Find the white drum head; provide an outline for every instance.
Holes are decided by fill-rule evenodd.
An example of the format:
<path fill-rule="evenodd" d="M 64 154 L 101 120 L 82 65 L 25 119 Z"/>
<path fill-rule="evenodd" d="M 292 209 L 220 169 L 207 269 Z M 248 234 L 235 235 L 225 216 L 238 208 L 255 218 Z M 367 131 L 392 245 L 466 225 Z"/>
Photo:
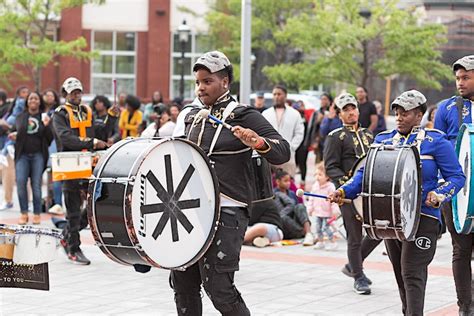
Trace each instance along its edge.
<path fill-rule="evenodd" d="M 357 197 L 357 198 L 352 201 L 354 207 L 356 211 L 357 211 L 361 218 L 363 218 L 363 198 L 360 196 Z M 359 159 L 355 165 L 352 170 L 352 177 L 354 177 L 358 170 L 363 167 L 365 166 L 366 158 L 365 156 L 363 159 Z"/>
<path fill-rule="evenodd" d="M 401 186 L 400 210 L 403 232 L 406 238 L 410 236 L 415 228 L 416 220 L 416 210 L 418 199 L 418 192 L 417 188 L 419 187 L 418 180 L 418 173 L 416 156 L 413 153 L 413 151 L 407 149 L 408 154 L 404 163 L 402 174 Z"/>
<path fill-rule="evenodd" d="M 466 220 L 469 202 L 470 194 L 470 190 L 471 164 L 472 156 L 470 142 L 470 134 L 468 129 L 464 129 L 462 136 L 460 145 L 459 150 L 459 155 L 458 160 L 461 166 L 466 177 L 466 180 L 464 188 L 460 190 L 457 196 L 457 211 L 456 209 L 457 216 L 454 216 L 454 225 L 462 229 Z"/>
<path fill-rule="evenodd" d="M 138 169 L 132 193 L 131 209 L 135 233 L 141 246 L 148 257 L 163 268 L 175 268 L 183 266 L 194 259 L 209 243 L 209 238 L 216 226 L 216 213 L 217 185 L 205 158 L 193 146 L 181 141 L 165 141 L 151 150 L 144 159 Z"/>

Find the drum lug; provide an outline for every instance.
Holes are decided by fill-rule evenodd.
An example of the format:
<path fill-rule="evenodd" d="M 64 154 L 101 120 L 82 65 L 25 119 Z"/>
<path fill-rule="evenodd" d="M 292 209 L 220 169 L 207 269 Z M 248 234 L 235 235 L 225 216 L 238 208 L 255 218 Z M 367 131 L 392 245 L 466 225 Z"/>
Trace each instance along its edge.
<path fill-rule="evenodd" d="M 388 227 L 390 223 L 390 221 L 386 220 L 374 220 L 375 227 L 378 229 L 381 229 L 386 230 Z"/>

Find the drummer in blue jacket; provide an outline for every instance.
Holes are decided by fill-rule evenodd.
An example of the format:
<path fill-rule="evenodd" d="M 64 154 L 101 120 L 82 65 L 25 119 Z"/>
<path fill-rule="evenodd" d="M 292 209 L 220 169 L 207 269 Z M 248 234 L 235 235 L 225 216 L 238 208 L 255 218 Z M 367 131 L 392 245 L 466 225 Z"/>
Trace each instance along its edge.
<path fill-rule="evenodd" d="M 403 93 L 392 102 L 392 108 L 396 114 L 397 129 L 380 133 L 376 137 L 374 143 L 393 145 L 417 145 L 417 139 L 422 139 L 420 147 L 422 179 L 422 202 L 420 223 L 414 241 L 400 241 L 393 239 L 386 239 L 385 243 L 395 274 L 402 303 L 402 310 L 404 315 L 423 315 L 424 300 L 427 277 L 427 268 L 432 260 L 435 253 L 437 239 L 441 226 L 441 216 L 439 206 L 444 202 L 449 202 L 454 195 L 464 186 L 465 178 L 453 148 L 447 139 L 445 133 L 432 129 L 423 129 L 419 127 L 423 115 L 426 110 L 426 97 L 417 90 L 411 90 Z M 361 190 L 364 170 L 360 169 L 353 178 L 329 196 L 331 201 L 340 203 L 342 198 L 354 199 Z M 438 170 L 446 181 L 443 185 L 438 185 Z"/>
<path fill-rule="evenodd" d="M 435 118 L 434 127 L 445 132 L 454 148 L 460 125 L 464 123 L 472 123 L 474 114 L 474 55 L 470 55 L 457 60 L 453 65 L 453 70 L 459 95 L 440 102 Z M 471 263 L 472 249 L 474 242 L 474 234 L 458 234 L 454 228 L 452 208 L 451 203 L 446 203 L 442 208 L 446 223 L 447 228 L 450 233 L 453 247 L 452 266 L 459 308 L 459 315 L 472 315 L 474 311 L 472 304 L 471 282 L 472 278 Z"/>

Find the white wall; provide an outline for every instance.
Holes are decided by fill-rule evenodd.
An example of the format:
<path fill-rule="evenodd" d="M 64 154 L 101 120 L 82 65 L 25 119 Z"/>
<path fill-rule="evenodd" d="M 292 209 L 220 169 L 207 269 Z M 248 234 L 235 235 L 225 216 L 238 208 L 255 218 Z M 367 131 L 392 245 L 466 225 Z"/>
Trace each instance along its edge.
<path fill-rule="evenodd" d="M 125 31 L 148 31 L 148 0 L 107 0 L 105 4 L 101 5 L 93 5 L 89 4 L 82 7 L 82 29 L 104 30 Z"/>

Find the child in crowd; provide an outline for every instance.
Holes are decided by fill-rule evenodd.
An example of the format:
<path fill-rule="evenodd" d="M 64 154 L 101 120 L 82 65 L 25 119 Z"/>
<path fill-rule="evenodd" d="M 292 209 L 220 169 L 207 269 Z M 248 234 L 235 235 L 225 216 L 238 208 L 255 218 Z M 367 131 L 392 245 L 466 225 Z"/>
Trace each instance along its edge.
<path fill-rule="evenodd" d="M 275 176 L 277 186 L 274 190 L 275 196 L 275 201 L 281 217 L 283 229 L 283 234 L 285 239 L 289 239 L 304 238 L 303 243 L 304 246 L 310 246 L 314 244 L 314 237 L 311 231 L 311 225 L 306 208 L 303 204 L 299 203 L 295 192 L 289 190 L 291 179 L 289 173 L 281 169 L 277 169 Z"/>
<path fill-rule="evenodd" d="M 334 250 L 337 248 L 337 244 L 334 239 L 334 234 L 328 222 L 336 213 L 340 213 L 339 207 L 336 203 L 332 203 L 325 199 L 310 197 L 307 206 L 308 212 L 310 216 L 315 216 L 316 229 L 317 237 L 318 237 L 315 249 L 320 249 L 324 248 L 327 250 Z M 315 181 L 312 187 L 312 192 L 322 195 L 328 195 L 336 190 L 334 185 L 326 174 L 323 161 L 316 165 L 315 176 Z M 327 236 L 329 241 L 325 246 L 324 239 L 324 232 Z"/>

